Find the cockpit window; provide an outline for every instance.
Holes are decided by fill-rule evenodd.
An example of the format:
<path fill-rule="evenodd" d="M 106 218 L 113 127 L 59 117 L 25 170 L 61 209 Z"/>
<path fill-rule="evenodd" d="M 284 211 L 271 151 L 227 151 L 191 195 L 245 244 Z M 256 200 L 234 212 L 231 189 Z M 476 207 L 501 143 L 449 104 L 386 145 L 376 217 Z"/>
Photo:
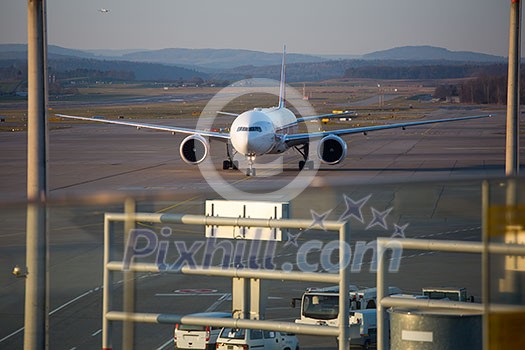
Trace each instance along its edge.
<path fill-rule="evenodd" d="M 237 129 L 238 133 L 240 131 L 257 132 L 262 132 L 262 128 L 258 126 L 253 126 L 249 127 L 243 126 L 239 126 Z"/>

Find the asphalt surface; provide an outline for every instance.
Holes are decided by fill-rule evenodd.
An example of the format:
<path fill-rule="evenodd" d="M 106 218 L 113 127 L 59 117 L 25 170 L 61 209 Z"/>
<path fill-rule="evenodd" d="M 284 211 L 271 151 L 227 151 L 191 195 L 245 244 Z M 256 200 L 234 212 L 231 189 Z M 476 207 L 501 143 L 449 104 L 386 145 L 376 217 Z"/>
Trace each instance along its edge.
<path fill-rule="evenodd" d="M 304 191 L 290 201 L 292 217 L 313 219 L 313 212 L 326 215 L 329 220 L 341 219 L 348 208 L 344 199 L 362 200 L 361 217 L 351 216 L 353 250 L 358 242 L 368 243 L 380 236 L 390 237 L 397 233 L 409 237 L 478 241 L 481 237 L 481 179 L 504 175 L 505 119 L 500 109 L 493 118 L 376 132 L 348 137 L 348 156 L 341 164 L 334 166 L 322 165 Z M 49 136 L 49 186 L 51 198 L 80 196 L 106 192 L 121 193 L 160 194 L 163 198 L 138 201 L 139 211 L 175 213 L 204 214 L 204 199 L 219 198 L 213 186 L 225 186 L 202 175 L 197 166 L 187 165 L 180 160 L 179 145 L 183 136 L 118 126 L 71 122 L 71 128 L 53 130 Z M 123 203 L 108 203 L 53 205 L 49 208 L 50 349 L 93 349 L 101 347 L 101 328 L 103 228 L 103 213 L 122 211 Z M 136 275 L 138 311 L 182 314 L 205 311 L 231 311 L 231 280 L 220 278 L 140 273 Z M 21 349 L 23 342 L 24 279 L 12 277 L 11 270 L 14 265 L 25 266 L 25 206 L 13 204 L 2 208 L 0 217 L 0 349 Z M 387 282 L 408 292 L 418 292 L 424 286 L 446 285 L 467 287 L 469 293 L 479 299 L 481 292 L 481 258 L 475 255 L 432 252 L 404 251 L 399 271 L 390 273 Z M 268 164 L 258 165 L 258 176 L 248 178 L 242 172 L 219 169 L 226 149 L 222 143 L 212 143 L 212 158 L 221 177 L 231 186 L 246 193 L 252 199 L 284 187 L 297 176 L 299 155 L 292 152 L 284 158 L 284 168 L 275 173 Z M 26 176 L 26 133 L 4 133 L 0 135 L 1 155 L 0 190 L 2 200 L 17 203 L 24 200 Z M 269 297 L 266 318 L 291 321 L 299 317 L 299 309 L 290 308 L 290 298 L 300 296 L 306 287 L 316 285 L 312 283 L 270 282 L 267 287 Z M 277 268 L 291 265 L 298 269 L 298 252 L 302 246 L 317 239 L 325 246 L 338 235 L 317 228 L 301 232 L 295 246 L 284 241 L 276 246 L 273 262 Z M 137 324 L 135 349 L 173 348 L 171 325 Z M 371 267 L 372 254 L 367 253 L 351 275 L 351 283 L 360 286 L 375 286 L 375 274 Z M 174 225 L 172 237 L 188 246 L 203 239 L 203 227 Z M 299 335 L 301 349 L 336 349 L 335 339 Z M 430 118 L 483 114 L 481 110 L 438 110 Z M 306 261 L 323 271 L 331 267 L 320 264 L 319 252 L 310 252 Z M 116 309 L 121 308 L 122 276 L 116 275 Z M 113 349 L 121 348 L 121 325 L 115 322 Z M 160 122 L 183 126 L 196 125 L 193 119 Z M 178 252 L 172 244 L 167 261 L 177 260 Z M 143 227 L 159 232 L 161 226 L 142 223 Z M 259 257 L 266 246 L 256 247 L 248 245 Z M 198 264 L 202 258 L 201 251 L 194 257 Z M 122 251 L 122 240 L 117 240 L 117 250 Z M 378 218 L 377 213 L 385 214 L 383 221 Z"/>

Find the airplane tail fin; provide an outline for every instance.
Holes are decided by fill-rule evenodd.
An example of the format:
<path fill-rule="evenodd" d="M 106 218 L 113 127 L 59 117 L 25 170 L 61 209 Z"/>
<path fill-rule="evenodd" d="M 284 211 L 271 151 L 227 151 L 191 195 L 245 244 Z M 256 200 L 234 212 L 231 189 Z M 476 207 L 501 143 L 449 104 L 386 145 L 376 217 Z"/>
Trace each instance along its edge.
<path fill-rule="evenodd" d="M 285 60 L 286 52 L 286 44 L 283 49 L 282 65 L 281 70 L 280 84 L 279 103 L 278 108 L 284 108 L 285 106 L 286 93 L 285 80 L 285 68 L 286 64 Z"/>

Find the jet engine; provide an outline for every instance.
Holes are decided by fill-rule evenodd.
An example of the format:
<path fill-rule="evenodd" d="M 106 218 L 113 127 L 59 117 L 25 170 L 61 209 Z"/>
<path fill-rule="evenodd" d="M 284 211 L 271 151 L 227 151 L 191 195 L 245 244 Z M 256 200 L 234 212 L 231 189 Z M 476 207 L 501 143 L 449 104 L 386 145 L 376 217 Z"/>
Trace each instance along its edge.
<path fill-rule="evenodd" d="M 208 154 L 209 150 L 209 143 L 203 136 L 196 134 L 187 137 L 183 140 L 180 146 L 180 153 L 181 157 L 186 163 L 194 165 L 201 163 L 205 159 Z"/>
<path fill-rule="evenodd" d="M 346 157 L 347 149 L 347 145 L 345 141 L 339 137 L 335 135 L 329 135 L 320 140 L 318 147 L 318 157 L 323 163 L 332 165 L 340 163 Z"/>

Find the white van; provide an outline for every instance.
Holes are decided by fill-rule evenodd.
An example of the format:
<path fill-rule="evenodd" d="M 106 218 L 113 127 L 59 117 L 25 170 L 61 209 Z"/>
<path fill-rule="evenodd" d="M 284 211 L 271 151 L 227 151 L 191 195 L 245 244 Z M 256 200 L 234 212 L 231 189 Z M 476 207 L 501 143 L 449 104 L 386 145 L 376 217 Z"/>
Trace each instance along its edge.
<path fill-rule="evenodd" d="M 216 350 L 240 350 L 260 348 L 267 350 L 299 350 L 298 338 L 294 334 L 288 333 L 284 333 L 273 331 L 246 329 L 223 328 L 217 340 Z"/>
<path fill-rule="evenodd" d="M 350 322 L 350 331 L 351 345 L 360 345 L 364 349 L 370 349 L 372 345 L 377 342 L 377 309 L 365 309 L 367 310 L 351 311 Z"/>
<path fill-rule="evenodd" d="M 174 339 L 175 349 L 203 349 L 208 350 L 215 349 L 216 342 L 221 329 L 221 327 L 205 326 L 198 326 L 183 324 L 176 324 L 174 331 Z M 223 312 L 210 312 L 206 313 L 199 313 L 193 314 L 190 316 L 226 318 L 231 318 L 231 314 Z"/>

